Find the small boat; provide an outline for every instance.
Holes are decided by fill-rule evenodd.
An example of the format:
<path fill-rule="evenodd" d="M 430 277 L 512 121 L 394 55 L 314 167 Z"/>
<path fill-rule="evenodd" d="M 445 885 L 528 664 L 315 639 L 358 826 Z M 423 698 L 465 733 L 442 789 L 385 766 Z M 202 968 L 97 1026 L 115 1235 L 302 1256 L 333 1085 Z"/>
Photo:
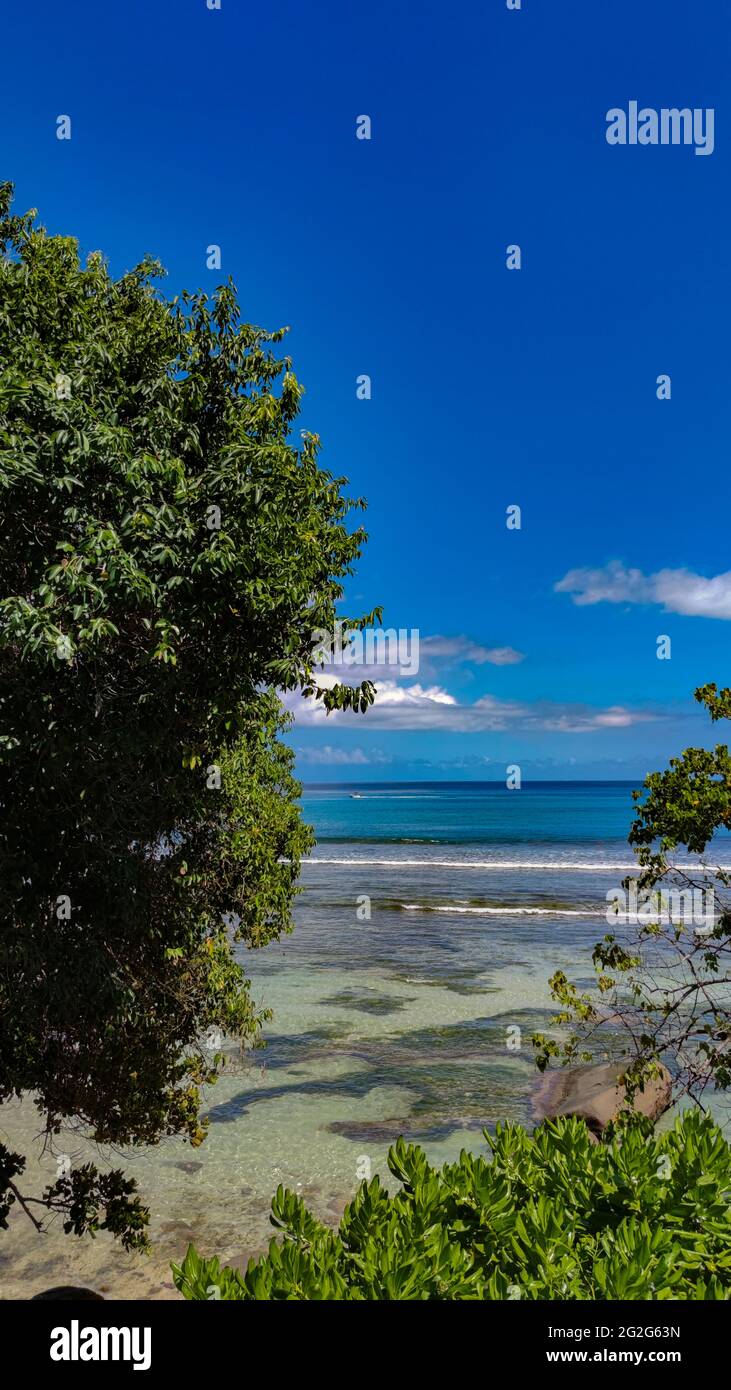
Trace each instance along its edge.
<path fill-rule="evenodd" d="M 362 799 L 362 794 L 356 793 L 352 793 L 354 794 L 349 794 L 351 795 L 351 799 Z"/>

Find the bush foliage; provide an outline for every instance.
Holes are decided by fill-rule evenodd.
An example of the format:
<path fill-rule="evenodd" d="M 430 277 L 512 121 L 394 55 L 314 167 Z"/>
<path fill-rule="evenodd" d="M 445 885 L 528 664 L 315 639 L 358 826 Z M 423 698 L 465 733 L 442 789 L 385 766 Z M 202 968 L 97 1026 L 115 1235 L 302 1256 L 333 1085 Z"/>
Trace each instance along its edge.
<path fill-rule="evenodd" d="M 362 1183 L 335 1232 L 314 1219 L 299 1196 L 279 1187 L 273 1203 L 271 1221 L 284 1235 L 272 1240 L 267 1256 L 250 1261 L 245 1273 L 201 1257 L 191 1245 L 182 1266 L 172 1266 L 176 1286 L 188 1299 L 261 1300 L 711 1300 L 731 1297 L 731 1149 L 712 1120 L 693 1110 L 677 1120 L 672 1131 L 658 1138 L 640 1125 L 608 1144 L 593 1144 L 584 1122 L 572 1117 L 546 1122 L 531 1135 L 518 1125 L 498 1126 L 495 1137 L 485 1134 L 493 1159 L 462 1152 L 458 1163 L 434 1170 L 422 1149 L 399 1140 L 389 1153 L 389 1167 L 402 1186 L 391 1196 L 377 1177 Z"/>

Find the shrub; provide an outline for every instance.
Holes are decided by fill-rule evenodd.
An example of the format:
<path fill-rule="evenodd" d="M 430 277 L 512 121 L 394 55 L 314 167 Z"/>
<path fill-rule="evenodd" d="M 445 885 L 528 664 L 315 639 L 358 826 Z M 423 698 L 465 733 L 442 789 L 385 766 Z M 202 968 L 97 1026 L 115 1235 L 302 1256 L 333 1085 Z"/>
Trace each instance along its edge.
<path fill-rule="evenodd" d="M 182 1266 L 173 1266 L 174 1283 L 187 1299 L 262 1300 L 607 1300 L 724 1299 L 731 1296 L 731 1230 L 729 1222 L 731 1151 L 717 1125 L 695 1110 L 677 1120 L 673 1130 L 659 1138 L 638 1127 L 607 1144 L 593 1144 L 583 1122 L 573 1117 L 545 1122 L 531 1135 L 517 1125 L 498 1126 L 494 1138 L 485 1133 L 493 1160 L 462 1151 L 458 1163 L 432 1169 L 422 1149 L 399 1140 L 389 1153 L 389 1168 L 403 1186 L 390 1196 L 377 1176 L 361 1185 L 335 1232 L 310 1215 L 300 1197 L 280 1186 L 273 1201 L 271 1221 L 285 1236 L 271 1241 L 268 1254 L 250 1262 L 245 1273 L 201 1257 L 191 1245 Z"/>

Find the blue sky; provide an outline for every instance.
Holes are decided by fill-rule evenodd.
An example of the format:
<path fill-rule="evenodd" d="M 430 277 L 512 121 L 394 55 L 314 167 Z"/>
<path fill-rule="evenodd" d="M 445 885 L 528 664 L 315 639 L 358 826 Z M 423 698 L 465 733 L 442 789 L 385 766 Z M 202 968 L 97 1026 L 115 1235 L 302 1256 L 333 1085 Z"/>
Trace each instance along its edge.
<path fill-rule="evenodd" d="M 229 0 L 210 12 L 204 0 L 127 0 L 123 6 L 42 1 L 3 18 L 2 176 L 15 180 L 18 207 L 36 206 L 50 230 L 77 234 L 85 251 L 101 248 L 119 273 L 150 251 L 169 267 L 169 292 L 234 276 L 246 317 L 269 328 L 292 324 L 289 347 L 306 391 L 302 424 L 323 436 L 322 462 L 369 498 L 369 543 L 344 612 L 384 604 L 384 625 L 420 631 L 424 661 L 415 678 L 387 671 L 376 708 L 364 718 L 329 719 L 301 710 L 291 737 L 306 779 L 503 777 L 506 763 L 519 763 L 528 777 L 638 777 L 690 742 L 714 741 L 690 694 L 701 681 L 730 682 L 731 562 L 729 555 L 729 228 L 731 201 L 726 101 L 731 10 L 725 0 L 524 1 L 517 12 L 500 0 L 461 3 L 281 3 L 260 9 Z M 609 146 L 606 113 L 633 100 L 643 106 L 715 109 L 715 149 L 701 158 L 691 146 Z M 222 275 L 206 270 L 206 246 L 222 246 Z M 72 116 L 72 140 L 55 139 L 59 114 Z M 506 270 L 506 246 L 522 249 L 522 270 Z M 356 377 L 372 377 L 372 399 L 356 399 Z M 356 117 L 372 119 L 372 139 L 356 140 Z M 522 530 L 505 527 L 510 504 L 522 507 Z M 658 401 L 656 379 L 670 374 L 672 399 Z M 671 660 L 657 660 L 657 637 L 672 638 Z"/>

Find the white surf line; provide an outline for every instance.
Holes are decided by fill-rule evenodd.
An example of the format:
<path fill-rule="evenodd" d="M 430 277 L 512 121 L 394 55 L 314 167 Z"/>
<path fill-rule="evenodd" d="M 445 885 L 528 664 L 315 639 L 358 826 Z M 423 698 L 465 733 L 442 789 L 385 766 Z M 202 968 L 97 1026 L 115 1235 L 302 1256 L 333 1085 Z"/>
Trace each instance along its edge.
<path fill-rule="evenodd" d="M 595 917 L 604 915 L 604 910 L 601 906 L 594 910 L 580 910 L 534 907 L 487 907 L 409 904 L 409 903 L 400 904 L 401 910 L 412 911 L 483 915 L 538 915 L 580 917 Z"/>
<path fill-rule="evenodd" d="M 435 867 L 477 869 L 510 869 L 571 870 L 592 871 L 601 870 L 614 871 L 618 870 L 625 871 L 639 868 L 636 863 L 577 862 L 549 861 L 545 862 L 527 861 L 490 861 L 415 859 L 345 858 L 320 857 L 303 859 L 303 865 L 368 866 L 403 868 L 423 868 Z"/>
<path fill-rule="evenodd" d="M 570 861 L 492 861 L 417 859 L 391 859 L 358 857 L 342 858 L 326 857 L 314 858 L 310 857 L 302 860 L 302 865 L 359 866 L 406 868 L 448 868 L 471 869 L 583 871 L 587 872 L 616 871 L 641 873 L 641 867 L 636 862 L 620 863 L 601 861 L 588 862 Z M 676 866 L 677 872 L 700 871 L 711 874 L 718 870 L 731 873 L 731 865 L 703 864 L 690 862 Z"/>

